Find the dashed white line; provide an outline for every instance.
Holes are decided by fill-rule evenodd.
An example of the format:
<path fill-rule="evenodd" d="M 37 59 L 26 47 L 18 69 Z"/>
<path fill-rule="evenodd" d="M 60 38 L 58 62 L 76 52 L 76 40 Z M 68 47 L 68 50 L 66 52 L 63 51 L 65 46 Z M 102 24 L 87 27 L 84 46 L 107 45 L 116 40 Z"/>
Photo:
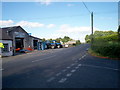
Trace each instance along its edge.
<path fill-rule="evenodd" d="M 31 62 L 36 62 L 40 60 L 35 60 Z"/>
<path fill-rule="evenodd" d="M 50 56 L 42 59 L 34 60 L 32 62 L 42 61 L 43 60 L 51 58 L 56 56 L 55 54 L 54 56 Z"/>
<path fill-rule="evenodd" d="M 55 77 L 51 77 L 51 78 L 46 81 L 49 82 L 50 82 L 55 79 Z"/>
<path fill-rule="evenodd" d="M 88 65 L 83 65 L 86 66 L 98 68 L 110 69 L 111 70 L 119 71 L 119 69 L 117 69 L 109 67 L 104 67 L 100 66 Z"/>
<path fill-rule="evenodd" d="M 58 82 L 60 83 L 64 83 L 67 79 L 68 78 L 63 78 L 59 81 Z"/>
<path fill-rule="evenodd" d="M 61 74 L 61 73 L 57 73 L 56 76 L 62 75 Z"/>
<path fill-rule="evenodd" d="M 65 67 L 69 69 L 70 68 L 72 67 Z"/>
<path fill-rule="evenodd" d="M 82 65 L 80 64 L 78 64 L 78 67 Z"/>
<path fill-rule="evenodd" d="M 76 69 L 80 68 L 78 67 L 78 66 L 74 68 Z"/>
<path fill-rule="evenodd" d="M 73 74 L 71 73 L 69 73 L 65 76 L 69 77 Z"/>
<path fill-rule="evenodd" d="M 84 58 L 84 56 L 80 57 L 83 58 Z"/>
<path fill-rule="evenodd" d="M 71 70 L 72 73 L 76 71 L 77 70 Z"/>

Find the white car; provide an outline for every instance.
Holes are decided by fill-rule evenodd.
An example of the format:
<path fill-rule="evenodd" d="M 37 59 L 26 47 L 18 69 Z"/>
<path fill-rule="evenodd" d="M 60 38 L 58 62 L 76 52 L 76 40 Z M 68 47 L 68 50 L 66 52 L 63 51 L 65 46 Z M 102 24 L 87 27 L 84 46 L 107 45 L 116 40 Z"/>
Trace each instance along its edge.
<path fill-rule="evenodd" d="M 65 48 L 68 48 L 70 46 L 67 44 L 65 44 Z"/>

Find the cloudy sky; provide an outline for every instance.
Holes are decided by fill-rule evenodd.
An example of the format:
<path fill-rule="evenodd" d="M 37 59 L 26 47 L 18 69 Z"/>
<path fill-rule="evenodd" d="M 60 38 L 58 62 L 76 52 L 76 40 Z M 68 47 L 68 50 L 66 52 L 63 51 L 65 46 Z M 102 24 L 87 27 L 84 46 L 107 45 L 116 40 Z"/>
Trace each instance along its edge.
<path fill-rule="evenodd" d="M 27 32 L 32 34 L 34 36 L 41 38 L 47 38 L 45 39 L 52 38 L 57 38 L 61 37 L 68 36 L 72 38 L 77 40 L 78 39 L 82 42 L 84 42 L 85 35 L 89 34 L 91 33 L 90 20 L 90 15 L 89 10 L 90 12 L 94 12 L 94 31 L 97 30 L 110 30 L 117 31 L 118 21 L 118 3 L 116 2 L 85 2 L 87 9 L 82 2 L 51 2 L 51 0 L 49 0 L 46 2 L 40 2 L 36 0 L 38 2 L 2 2 L 2 18 L 0 21 L 0 27 L 19 26 L 23 27 Z"/>

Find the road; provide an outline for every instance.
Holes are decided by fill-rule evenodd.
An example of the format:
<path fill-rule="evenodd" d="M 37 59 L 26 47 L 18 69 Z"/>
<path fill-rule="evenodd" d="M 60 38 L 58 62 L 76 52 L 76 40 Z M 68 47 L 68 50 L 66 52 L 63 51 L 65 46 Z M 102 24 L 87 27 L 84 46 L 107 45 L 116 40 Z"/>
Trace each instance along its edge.
<path fill-rule="evenodd" d="M 22 55 L 9 57 L 7 58 L 3 58 L 2 63 L 2 68 L 3 66 L 2 73 L 3 77 L 2 81 L 3 83 L 2 84 L 3 88 L 119 88 L 119 73 L 120 71 L 118 65 L 119 67 L 120 61 L 118 60 L 113 60 L 103 59 L 92 56 L 85 50 L 91 46 L 88 44 L 82 44 L 82 45 L 74 47 L 57 49 L 53 49 L 42 51 L 37 51 L 35 52 Z"/>

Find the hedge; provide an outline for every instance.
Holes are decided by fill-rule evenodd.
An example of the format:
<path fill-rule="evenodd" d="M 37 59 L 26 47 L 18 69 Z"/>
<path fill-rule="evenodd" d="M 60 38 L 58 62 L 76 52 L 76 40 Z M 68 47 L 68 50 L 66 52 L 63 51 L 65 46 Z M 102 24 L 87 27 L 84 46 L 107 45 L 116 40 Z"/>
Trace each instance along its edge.
<path fill-rule="evenodd" d="M 117 34 L 113 34 L 111 35 L 104 36 L 96 38 L 95 38 L 91 48 L 92 48 L 93 51 L 100 54 L 104 56 L 118 58 L 120 58 L 120 42 L 118 42 L 118 38 Z"/>

